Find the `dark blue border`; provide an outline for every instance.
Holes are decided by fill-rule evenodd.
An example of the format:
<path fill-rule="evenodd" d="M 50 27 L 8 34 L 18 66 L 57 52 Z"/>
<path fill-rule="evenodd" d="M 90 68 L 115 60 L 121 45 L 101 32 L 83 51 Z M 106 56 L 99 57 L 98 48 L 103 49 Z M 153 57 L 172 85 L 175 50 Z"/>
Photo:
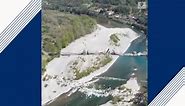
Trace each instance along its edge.
<path fill-rule="evenodd" d="M 40 106 L 41 102 L 41 80 L 41 28 L 41 12 L 39 12 L 34 18 L 21 32 L 11 43 L 0 55 L 0 82 L 1 80 L 0 87 L 0 95 L 1 93 L 0 100 L 0 105 L 3 106 Z"/>
<path fill-rule="evenodd" d="M 149 103 L 165 86 L 180 70 L 185 64 L 185 11 L 185 1 L 183 0 L 149 0 L 149 23 L 148 28 L 149 28 L 148 32 L 149 48 L 148 46 L 149 51 L 148 62 L 148 97 Z"/>
<path fill-rule="evenodd" d="M 185 8 L 185 0 L 149 0 L 149 16 L 148 35 L 149 45 L 148 68 L 149 72 L 148 77 L 148 97 L 149 103 L 165 86 L 178 72 L 185 64 L 185 16 L 184 12 Z M 41 81 L 40 83 L 41 75 L 41 11 L 13 41 L 0 55 L 0 78 L 1 84 L 0 91 L 1 97 L 0 95 L 1 106 L 40 106 L 41 100 Z"/>

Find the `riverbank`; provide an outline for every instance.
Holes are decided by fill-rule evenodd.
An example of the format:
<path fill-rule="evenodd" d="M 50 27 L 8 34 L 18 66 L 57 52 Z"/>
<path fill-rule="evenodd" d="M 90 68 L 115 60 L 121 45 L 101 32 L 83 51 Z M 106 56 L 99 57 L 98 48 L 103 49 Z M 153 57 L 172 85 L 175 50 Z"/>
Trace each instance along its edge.
<path fill-rule="evenodd" d="M 74 69 L 70 68 L 74 66 L 74 62 L 76 64 L 74 68 L 78 68 L 81 71 L 85 70 L 90 67 L 94 65 L 97 60 L 97 58 L 101 58 L 101 56 L 91 55 L 85 55 L 77 56 L 79 55 L 75 55 L 71 56 L 61 56 L 58 58 L 53 59 L 51 62 L 49 62 L 46 68 L 46 71 L 42 77 L 42 105 L 52 101 L 62 94 L 63 94 L 71 90 L 82 86 L 86 84 L 96 76 L 97 76 L 107 71 L 112 64 L 116 61 L 119 56 L 110 56 L 111 58 L 111 62 L 100 67 L 95 71 L 84 77 L 77 80 L 75 80 L 75 76 Z M 104 52 L 108 50 L 111 52 L 115 51 L 114 52 L 122 54 L 127 50 L 133 40 L 137 38 L 138 36 L 135 32 L 128 28 L 107 28 L 100 25 L 97 25 L 97 30 L 92 33 L 80 38 L 76 40 L 70 44 L 65 48 L 61 50 L 61 53 L 80 53 L 84 51 L 84 50 L 90 52 Z M 114 34 L 116 34 L 116 35 L 119 39 L 116 46 L 112 41 L 111 42 L 110 36 Z M 80 61 L 79 59 L 83 60 L 84 61 Z M 78 63 L 76 63 L 77 60 Z"/>
<path fill-rule="evenodd" d="M 135 95 L 139 93 L 140 87 L 140 86 L 137 81 L 137 78 L 136 77 L 132 77 L 126 82 L 127 83 L 122 85 L 122 86 L 115 88 L 117 89 L 112 90 L 112 92 L 108 94 L 111 94 L 113 97 L 113 99 L 104 104 L 100 105 L 103 106 L 114 106 L 112 105 L 121 106 L 132 106 L 135 98 L 137 97 Z"/>

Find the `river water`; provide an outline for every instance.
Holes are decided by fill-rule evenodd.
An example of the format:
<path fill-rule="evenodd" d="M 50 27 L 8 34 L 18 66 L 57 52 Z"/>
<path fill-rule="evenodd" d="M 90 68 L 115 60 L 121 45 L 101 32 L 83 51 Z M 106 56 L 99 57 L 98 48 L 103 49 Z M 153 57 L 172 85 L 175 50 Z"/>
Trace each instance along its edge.
<path fill-rule="evenodd" d="M 105 77 L 112 77 L 124 79 L 129 79 L 131 74 L 134 72 L 135 72 L 138 79 L 139 84 L 142 86 L 142 85 L 147 86 L 147 56 L 140 56 L 134 57 L 122 56 L 118 58 L 118 59 L 105 73 L 100 76 Z M 62 95 L 49 105 L 50 106 L 98 106 L 107 102 L 112 99 L 111 98 L 110 96 L 106 97 L 99 97 L 94 95 L 88 96 L 85 94 L 78 91 L 69 96 L 63 95 Z M 133 51 L 141 52 L 146 51 L 147 48 L 146 43 L 147 39 L 145 35 L 141 33 L 136 30 L 140 36 L 140 37 L 133 41 L 131 45 L 127 51 L 125 51 L 129 53 Z M 101 79 L 92 85 L 102 89 L 106 89 L 108 88 L 113 89 L 121 85 L 126 83 L 126 81 L 109 80 Z M 114 27 L 122 27 L 120 26 L 126 27 L 115 23 Z M 137 72 L 133 70 L 137 68 Z"/>

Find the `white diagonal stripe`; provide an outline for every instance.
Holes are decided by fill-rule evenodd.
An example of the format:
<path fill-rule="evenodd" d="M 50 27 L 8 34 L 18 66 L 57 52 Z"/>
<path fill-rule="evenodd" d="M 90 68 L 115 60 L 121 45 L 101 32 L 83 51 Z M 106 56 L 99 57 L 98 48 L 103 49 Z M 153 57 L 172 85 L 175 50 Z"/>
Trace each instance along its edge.
<path fill-rule="evenodd" d="M 41 0 L 31 0 L 30 2 L 19 14 L 6 28 L 0 35 L 0 54 L 8 45 L 21 31 L 35 16 L 41 9 Z"/>
<path fill-rule="evenodd" d="M 34 8 L 34 12 L 33 10 L 32 12 L 33 9 L 31 9 L 28 13 L 27 11 L 25 16 L 24 14 L 24 16 L 19 18 L 18 21 L 18 23 L 16 23 L 11 27 L 15 29 L 10 29 L 12 30 L 8 32 L 8 31 L 5 33 L 3 33 L 4 35 L 1 42 L 0 46 L 1 46 L 5 43 L 7 42 L 5 41 L 7 41 L 13 37 L 14 36 L 9 37 L 11 36 L 7 36 L 7 34 L 11 35 L 18 31 L 21 31 L 17 29 L 24 28 L 23 25 L 25 25 L 25 22 L 30 22 L 28 21 L 32 18 L 33 14 L 31 14 L 38 11 L 35 11 L 37 8 L 40 8 L 38 7 L 36 8 Z M 39 4 L 35 5 L 38 6 L 38 5 Z M 3 42 L 4 40 L 4 43 Z"/>
<path fill-rule="evenodd" d="M 7 39 L 4 44 L 4 46 L 0 51 L 5 49 L 5 47 L 7 47 L 10 42 L 19 34 L 21 30 L 19 30 L 17 31 L 11 35 L 14 35 L 8 38 Z M 25 22 L 24 22 L 20 25 L 23 25 L 18 28 L 20 28 L 24 27 L 23 28 L 27 25 L 24 23 L 29 23 L 33 17 L 29 17 L 31 18 Z M 35 15 L 36 15 L 36 14 L 35 13 Z"/>
<path fill-rule="evenodd" d="M 12 32 L 11 34 L 10 31 L 7 31 L 11 29 L 11 32 L 16 31 L 14 30 L 18 28 L 18 26 L 21 26 L 19 25 L 27 19 L 24 19 L 28 17 L 32 14 L 28 14 L 30 13 L 25 10 L 31 9 L 29 8 L 35 4 L 31 3 L 31 4 L 26 7 L 28 8 L 26 8 L 19 14 L 15 20 L 16 21 L 14 21 L 10 24 L 9 25 L 6 29 L 2 32 L 0 42 L 1 42 L 0 46 L 4 45 L 3 44 L 2 42 L 8 40 L 7 38 L 10 36 L 7 36 L 8 32 L 11 36 Z M 15 29 L 12 29 L 13 28 Z"/>
<path fill-rule="evenodd" d="M 182 71 L 180 71 L 167 85 L 158 95 L 161 95 L 157 97 L 152 101 L 155 102 L 160 102 L 158 101 L 162 99 L 164 95 L 166 95 L 169 90 L 168 89 L 172 88 L 172 87 L 178 80 L 182 75 Z"/>
<path fill-rule="evenodd" d="M 179 73 L 169 82 L 166 86 L 154 99 L 149 105 L 150 106 L 165 106 L 176 93 L 184 86 L 185 68 L 181 69 Z"/>

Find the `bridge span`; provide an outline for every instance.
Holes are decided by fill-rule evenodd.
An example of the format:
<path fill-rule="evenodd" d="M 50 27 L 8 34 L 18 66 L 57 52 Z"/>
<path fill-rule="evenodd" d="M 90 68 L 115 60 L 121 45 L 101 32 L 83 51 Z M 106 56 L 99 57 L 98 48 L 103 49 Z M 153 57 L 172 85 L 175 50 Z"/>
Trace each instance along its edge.
<path fill-rule="evenodd" d="M 147 52 L 136 52 L 126 53 L 122 54 L 113 52 L 111 53 L 98 52 L 94 53 L 96 52 L 87 52 L 83 53 L 85 52 L 79 53 L 73 53 L 70 52 L 66 53 L 62 53 L 59 55 L 64 56 L 78 55 L 112 55 L 125 56 L 147 56 Z"/>

